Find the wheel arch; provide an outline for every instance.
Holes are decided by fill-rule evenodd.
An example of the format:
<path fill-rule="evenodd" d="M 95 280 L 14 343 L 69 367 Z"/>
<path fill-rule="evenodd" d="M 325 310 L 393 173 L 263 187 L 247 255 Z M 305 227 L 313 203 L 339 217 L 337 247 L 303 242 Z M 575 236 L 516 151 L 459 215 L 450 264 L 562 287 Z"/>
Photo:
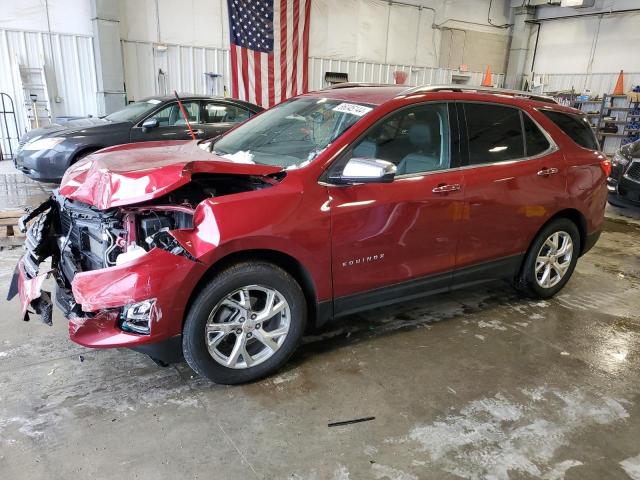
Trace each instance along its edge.
<path fill-rule="evenodd" d="M 230 253 L 219 259 L 211 265 L 198 281 L 187 302 L 183 322 L 193 302 L 204 286 L 218 273 L 230 266 L 238 263 L 250 261 L 262 261 L 274 264 L 284 270 L 293 277 L 300 286 L 305 297 L 309 318 L 307 323 L 310 327 L 324 323 L 328 314 L 324 310 L 318 300 L 316 287 L 308 270 L 299 260 L 288 254 L 277 250 L 267 249 L 250 249 Z"/>
<path fill-rule="evenodd" d="M 69 166 L 70 166 L 77 162 L 81 158 L 104 148 L 103 146 L 95 145 L 88 145 L 82 147 L 75 152 L 71 156 L 69 160 Z"/>
<path fill-rule="evenodd" d="M 526 256 L 527 255 L 540 232 L 551 222 L 560 218 L 568 219 L 574 223 L 578 229 L 580 237 L 580 257 L 583 253 L 585 248 L 587 237 L 587 222 L 585 217 L 579 210 L 572 208 L 568 208 L 559 211 L 549 218 L 547 221 L 542 224 L 533 236 L 527 248 L 525 256 L 523 258 L 521 268 L 526 260 Z"/>
<path fill-rule="evenodd" d="M 558 212 L 549 219 L 539 230 L 539 231 L 552 221 L 553 221 L 559 218 L 565 218 L 570 220 L 577 226 L 580 236 L 580 256 L 584 253 L 587 237 L 587 222 L 586 218 L 579 210 L 572 208 L 568 208 Z"/>

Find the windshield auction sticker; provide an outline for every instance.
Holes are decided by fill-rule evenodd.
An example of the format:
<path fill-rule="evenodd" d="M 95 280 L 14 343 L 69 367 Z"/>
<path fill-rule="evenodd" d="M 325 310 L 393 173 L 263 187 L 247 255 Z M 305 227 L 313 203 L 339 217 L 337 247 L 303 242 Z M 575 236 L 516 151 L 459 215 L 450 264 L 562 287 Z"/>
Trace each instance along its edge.
<path fill-rule="evenodd" d="M 342 103 L 332 109 L 333 111 L 351 114 L 353 115 L 362 116 L 371 111 L 372 108 L 361 105 L 349 103 Z"/>

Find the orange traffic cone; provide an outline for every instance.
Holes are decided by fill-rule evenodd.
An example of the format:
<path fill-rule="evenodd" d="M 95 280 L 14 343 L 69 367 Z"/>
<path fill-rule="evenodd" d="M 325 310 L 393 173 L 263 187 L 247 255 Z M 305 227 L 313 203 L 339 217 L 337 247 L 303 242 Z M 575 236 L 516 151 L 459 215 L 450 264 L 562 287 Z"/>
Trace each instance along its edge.
<path fill-rule="evenodd" d="M 623 95 L 624 93 L 624 77 L 623 70 L 621 70 L 616 83 L 613 93 L 613 95 Z"/>
<path fill-rule="evenodd" d="M 491 68 L 488 64 L 484 75 L 483 80 L 481 85 L 484 86 L 491 87 L 493 86 L 492 81 L 492 77 Z"/>

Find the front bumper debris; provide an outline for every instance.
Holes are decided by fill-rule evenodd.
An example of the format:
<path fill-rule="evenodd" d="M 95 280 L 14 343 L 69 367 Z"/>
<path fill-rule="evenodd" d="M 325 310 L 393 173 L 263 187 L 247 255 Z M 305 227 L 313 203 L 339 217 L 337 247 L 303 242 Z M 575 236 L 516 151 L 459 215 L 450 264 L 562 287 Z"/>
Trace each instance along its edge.
<path fill-rule="evenodd" d="M 69 321 L 69 332 L 71 340 L 84 346 L 96 348 L 133 347 L 161 342 L 181 334 L 186 300 L 206 267 L 176 245 L 171 252 L 155 246 L 141 256 L 118 265 L 86 270 L 72 257 L 69 240 L 71 229 L 61 227 L 61 207 L 54 197 L 23 218 L 24 225 L 32 221 L 26 233 L 25 253 L 18 263 L 9 290 L 8 300 L 19 295 L 22 319 L 26 321 L 35 313 L 48 325 L 52 324 L 53 300 Z M 136 311 L 136 315 L 126 314 L 141 302 L 151 306 L 142 313 L 148 314 L 148 330 L 132 324 L 133 320 L 140 321 L 140 310 Z M 56 285 L 55 300 L 49 292 L 42 289 L 46 278 L 54 278 Z M 52 267 L 42 268 L 49 257 Z"/>
<path fill-rule="evenodd" d="M 42 286 L 45 280 L 49 275 L 49 271 L 31 278 L 27 278 L 23 264 L 23 260 L 21 260 L 15 269 L 9 290 L 8 300 L 12 299 L 17 293 L 19 295 L 21 307 L 21 316 L 24 321 L 30 321 L 29 313 L 34 313 L 40 315 L 42 322 L 50 326 L 52 325 L 52 308 L 53 306 L 50 292 L 42 291 Z M 34 312 L 30 312 L 28 308 L 32 308 Z"/>
<path fill-rule="evenodd" d="M 43 282 L 49 277 L 51 270 L 40 272 L 40 264 L 50 256 L 55 247 L 52 232 L 54 228 L 54 200 L 49 199 L 34 210 L 20 218 L 18 226 L 21 232 L 26 233 L 25 244 L 26 252 L 16 267 L 10 286 L 8 294 L 8 301 L 18 294 L 20 298 L 22 319 L 26 321 L 30 319 L 29 313 L 38 314 L 46 325 L 52 325 L 52 302 L 50 292 L 42 290 Z M 36 219 L 28 230 L 25 225 L 34 218 Z"/>

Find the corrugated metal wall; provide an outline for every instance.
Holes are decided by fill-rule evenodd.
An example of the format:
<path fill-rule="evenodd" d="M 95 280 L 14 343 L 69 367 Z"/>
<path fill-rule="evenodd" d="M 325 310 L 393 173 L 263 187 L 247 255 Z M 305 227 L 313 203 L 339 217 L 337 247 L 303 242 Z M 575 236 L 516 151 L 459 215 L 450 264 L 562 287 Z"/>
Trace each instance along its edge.
<path fill-rule="evenodd" d="M 168 93 L 173 91 L 217 95 L 223 95 L 223 85 L 230 86 L 229 51 L 224 49 L 175 45 L 168 45 L 166 50 L 158 50 L 155 44 L 147 42 L 122 41 L 126 88 L 128 100 L 138 100 L 147 96 Z M 335 60 L 326 58 L 310 57 L 309 62 L 310 90 L 316 90 L 325 87 L 324 75 L 327 71 L 347 73 L 350 81 L 381 83 L 393 83 L 393 75 L 395 71 L 404 71 L 408 75 L 406 83 L 414 85 L 452 83 L 452 77 L 457 71 L 439 68 L 418 67 L 357 61 Z M 469 85 L 479 85 L 482 80 L 482 72 L 469 72 Z M 205 71 L 221 75 L 218 80 L 207 82 Z M 494 75 L 494 81 L 498 86 L 503 84 L 503 75 Z"/>
<path fill-rule="evenodd" d="M 549 92 L 568 90 L 574 89 L 579 94 L 585 90 L 590 90 L 592 95 L 596 94 L 611 93 L 614 88 L 618 78 L 619 72 L 613 73 L 575 74 L 551 74 L 543 75 L 544 91 Z M 640 85 L 640 73 L 636 72 L 624 72 L 624 83 L 625 89 L 629 90 L 635 86 Z"/>
<path fill-rule="evenodd" d="M 394 83 L 394 71 L 404 71 L 407 75 L 406 85 L 445 84 L 453 83 L 453 76 L 459 74 L 458 70 L 430 67 L 420 67 L 408 65 L 398 65 L 348 60 L 336 60 L 312 56 L 309 60 L 310 78 L 310 89 L 315 90 L 325 87 L 324 76 L 326 72 L 336 72 L 347 73 L 349 81 L 356 82 L 387 83 Z M 481 85 L 483 72 L 468 72 L 464 75 L 469 75 L 469 79 L 466 83 L 470 85 Z M 496 86 L 503 86 L 504 74 L 493 75 L 493 81 Z"/>
<path fill-rule="evenodd" d="M 24 98 L 19 75 L 19 66 L 40 68 L 44 65 L 51 104 L 51 117 L 97 115 L 96 92 L 97 88 L 92 38 L 88 36 L 11 30 L 0 29 L 0 91 L 8 94 L 14 101 L 17 111 L 18 128 L 21 134 L 28 128 L 27 114 L 24 108 Z"/>
<path fill-rule="evenodd" d="M 166 94 L 175 91 L 187 93 L 218 95 L 223 95 L 223 85 L 229 85 L 229 50 L 225 49 L 176 45 L 167 45 L 166 50 L 159 50 L 155 44 L 148 42 L 127 41 L 122 40 L 126 92 L 128 101 L 137 100 L 151 95 Z M 222 76 L 216 79 L 208 81 L 205 73 L 214 73 Z"/>

